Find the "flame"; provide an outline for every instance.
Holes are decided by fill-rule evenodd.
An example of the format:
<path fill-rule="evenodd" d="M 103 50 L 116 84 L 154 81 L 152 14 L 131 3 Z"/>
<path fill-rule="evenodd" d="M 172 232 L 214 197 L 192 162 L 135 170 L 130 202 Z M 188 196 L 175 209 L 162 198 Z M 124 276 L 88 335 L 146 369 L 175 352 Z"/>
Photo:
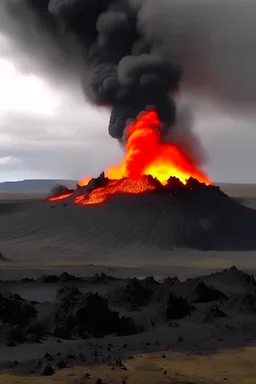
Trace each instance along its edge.
<path fill-rule="evenodd" d="M 78 187 L 82 187 L 87 186 L 89 182 L 92 178 L 93 177 L 88 177 L 88 176 L 79 181 L 78 186 Z"/>
<path fill-rule="evenodd" d="M 174 144 L 161 142 L 161 123 L 155 110 L 151 110 L 142 114 L 136 121 L 129 126 L 126 133 L 127 139 L 127 143 L 125 147 L 126 152 L 123 161 L 118 165 L 109 168 L 106 172 L 107 179 L 110 179 L 107 185 L 96 187 L 86 194 L 82 193 L 74 198 L 74 203 L 87 205 L 94 204 L 98 204 L 108 200 L 111 195 L 122 193 L 136 194 L 150 191 L 156 188 L 147 182 L 145 175 L 150 175 L 159 180 L 164 186 L 170 177 L 177 177 L 184 185 L 190 177 L 208 185 L 212 183 L 205 174 L 196 165 L 193 160 L 186 155 L 178 146 Z M 87 177 L 78 183 L 78 187 L 83 187 L 87 186 L 91 178 Z M 64 199 L 73 195 L 69 193 L 60 196 L 49 198 L 53 201 Z"/>
<path fill-rule="evenodd" d="M 128 129 L 127 135 L 126 154 L 122 162 L 119 166 L 111 167 L 107 172 L 107 177 L 111 179 L 120 179 L 124 177 L 129 177 L 135 179 L 139 179 L 144 175 L 151 175 L 159 180 L 162 184 L 166 184 L 167 180 L 172 176 L 179 178 L 185 184 L 188 179 L 192 177 L 205 184 L 212 184 L 203 172 L 199 170 L 191 159 L 183 153 L 181 149 L 176 145 L 168 143 L 162 143 L 160 133 L 161 122 L 158 118 L 156 111 L 150 111 L 145 113 L 132 124 Z"/>

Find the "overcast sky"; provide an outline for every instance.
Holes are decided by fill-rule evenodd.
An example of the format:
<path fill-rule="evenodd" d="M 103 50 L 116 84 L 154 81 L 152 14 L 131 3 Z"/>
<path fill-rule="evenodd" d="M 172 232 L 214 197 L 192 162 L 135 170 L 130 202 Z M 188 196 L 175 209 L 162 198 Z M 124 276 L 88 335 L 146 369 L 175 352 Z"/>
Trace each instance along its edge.
<path fill-rule="evenodd" d="M 110 165 L 119 161 L 122 156 L 122 151 L 118 143 L 108 136 L 108 112 L 94 108 L 85 102 L 78 83 L 71 86 L 50 83 L 45 76 L 36 76 L 28 70 L 24 72 L 18 64 L 22 52 L 15 50 L 10 40 L 6 37 L 0 35 L 0 181 L 33 178 L 62 178 L 79 179 L 86 175 L 96 175 Z M 195 127 L 208 154 L 209 160 L 205 168 L 211 178 L 216 181 L 227 182 L 256 182 L 255 166 L 256 162 L 256 153 L 255 149 L 256 137 L 255 120 L 243 117 L 234 119 L 230 114 L 215 110 L 210 112 L 198 101 L 194 100 L 197 106 L 195 117 Z"/>

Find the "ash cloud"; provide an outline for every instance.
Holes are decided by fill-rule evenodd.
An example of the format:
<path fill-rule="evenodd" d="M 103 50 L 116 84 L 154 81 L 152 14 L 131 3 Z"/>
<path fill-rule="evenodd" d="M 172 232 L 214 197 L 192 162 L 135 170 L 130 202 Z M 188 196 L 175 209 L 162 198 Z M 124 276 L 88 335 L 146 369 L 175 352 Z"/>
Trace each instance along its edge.
<path fill-rule="evenodd" d="M 247 0 L 189 0 L 33 0 L 4 0 L 0 7 L 0 14 L 11 17 L 11 26 L 0 16 L 1 30 L 16 39 L 19 34 L 19 41 L 40 65 L 58 75 L 74 77 L 79 73 L 87 100 L 96 105 L 110 108 L 112 112 L 109 124 L 109 132 L 112 137 L 122 140 L 127 120 L 132 119 L 149 105 L 154 105 L 165 127 L 163 131 L 163 140 L 178 142 L 189 155 L 200 165 L 204 160 L 205 156 L 200 143 L 192 129 L 192 119 L 187 115 L 176 110 L 175 96 L 181 83 L 183 89 L 194 94 L 206 95 L 227 105 L 233 106 L 240 111 L 254 105 L 256 98 L 256 86 L 253 80 L 256 63 L 256 55 L 254 47 L 256 4 Z"/>
<path fill-rule="evenodd" d="M 207 97 L 232 113 L 246 114 L 256 108 L 256 84 L 254 80 L 256 63 L 255 39 L 256 29 L 256 2 L 252 0 L 144 0 L 131 0 L 133 4 L 138 10 L 138 29 L 151 43 L 152 51 L 168 60 L 174 60 L 180 63 L 184 69 L 184 75 L 182 81 L 182 89 L 195 95 Z"/>

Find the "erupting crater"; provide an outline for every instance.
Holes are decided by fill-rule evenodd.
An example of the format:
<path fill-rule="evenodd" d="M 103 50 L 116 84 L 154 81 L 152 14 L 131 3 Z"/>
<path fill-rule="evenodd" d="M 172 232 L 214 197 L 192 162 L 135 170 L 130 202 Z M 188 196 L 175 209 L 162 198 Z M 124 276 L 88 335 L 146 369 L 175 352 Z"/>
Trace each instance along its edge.
<path fill-rule="evenodd" d="M 51 202 L 71 198 L 75 204 L 89 205 L 102 203 L 108 200 L 111 196 L 119 194 L 141 194 L 147 192 L 156 191 L 176 190 L 178 185 L 181 190 L 182 186 L 186 186 L 189 180 L 194 179 L 205 185 L 209 185 L 212 183 L 205 174 L 199 169 L 192 159 L 186 154 L 175 144 L 163 142 L 161 138 L 161 123 L 155 110 L 150 110 L 141 114 L 134 123 L 127 127 L 125 134 L 126 145 L 125 146 L 125 155 L 121 164 L 109 168 L 106 172 L 101 174 L 99 178 L 85 178 L 78 183 L 76 190 L 69 190 L 64 187 L 48 198 Z"/>

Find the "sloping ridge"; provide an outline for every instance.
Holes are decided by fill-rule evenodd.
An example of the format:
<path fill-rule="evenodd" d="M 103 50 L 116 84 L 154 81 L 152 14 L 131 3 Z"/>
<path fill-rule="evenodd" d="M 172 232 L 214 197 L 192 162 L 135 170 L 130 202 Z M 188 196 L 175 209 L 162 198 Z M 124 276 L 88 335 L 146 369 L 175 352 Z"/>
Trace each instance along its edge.
<path fill-rule="evenodd" d="M 85 245 L 116 248 L 130 244 L 153 246 L 164 249 L 171 249 L 175 247 L 183 247 L 208 250 L 251 250 L 256 249 L 256 238 L 255 234 L 256 222 L 256 211 L 243 206 L 223 193 L 216 187 L 207 187 L 200 184 L 192 188 L 185 188 L 177 193 L 165 192 L 156 192 L 139 195 L 121 195 L 113 196 L 108 202 L 98 205 L 83 206 L 75 205 L 71 201 L 52 203 L 39 201 L 19 204 L 14 208 L 14 203 L 0 205 L 0 234 L 1 244 L 21 241 L 23 245 L 28 244 L 33 240 L 39 246 L 47 240 L 56 246 L 69 245 L 81 246 Z"/>

